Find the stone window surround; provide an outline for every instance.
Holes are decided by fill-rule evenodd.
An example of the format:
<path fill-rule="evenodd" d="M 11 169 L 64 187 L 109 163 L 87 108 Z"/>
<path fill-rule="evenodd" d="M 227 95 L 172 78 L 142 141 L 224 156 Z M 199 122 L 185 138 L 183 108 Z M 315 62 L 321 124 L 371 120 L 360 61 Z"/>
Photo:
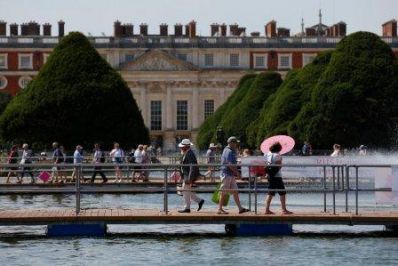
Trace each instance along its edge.
<path fill-rule="evenodd" d="M 189 100 L 185 99 L 175 99 L 175 130 L 178 131 L 185 131 L 189 130 L 190 126 L 190 121 L 189 117 L 190 113 L 190 104 Z M 178 125 L 179 120 L 178 109 L 178 102 L 186 102 L 186 129 L 183 129 L 179 128 L 179 123 Z"/>
<path fill-rule="evenodd" d="M 278 69 L 292 69 L 292 54 L 290 53 L 279 53 L 278 56 Z M 287 56 L 289 57 L 289 66 L 282 66 L 281 63 L 281 57 L 284 57 Z"/>
<path fill-rule="evenodd" d="M 162 130 L 163 124 L 163 114 L 162 109 L 163 107 L 162 100 L 151 100 L 150 103 L 150 125 L 151 131 L 158 131 Z M 159 114 L 160 112 L 160 128 L 153 129 L 152 124 L 152 122 L 155 122 L 152 120 L 156 115 L 156 117 L 159 116 L 158 112 Z M 161 103 L 157 106 L 161 108 L 159 109 L 153 110 L 156 108 L 152 104 L 156 102 L 157 103 Z M 156 112 L 156 114 L 153 113 Z M 157 119 L 156 122 L 158 122 Z"/>
<path fill-rule="evenodd" d="M 253 68 L 256 69 L 267 69 L 268 67 L 268 53 L 253 53 Z M 264 66 L 258 66 L 256 63 L 256 58 L 259 57 L 263 57 L 264 59 Z"/>
<path fill-rule="evenodd" d="M 232 67 L 239 67 L 240 65 L 240 54 L 238 53 L 231 53 L 229 56 L 229 64 L 230 62 L 229 66 Z M 234 56 L 237 61 L 235 62 L 233 62 L 233 58 Z"/>
<path fill-rule="evenodd" d="M 317 53 L 303 53 L 302 56 L 302 63 L 303 61 L 302 65 L 303 67 L 308 64 L 312 62 L 313 60 L 313 59 L 310 61 L 306 63 L 305 62 L 304 58 L 309 57 L 316 57 L 317 55 Z"/>
<path fill-rule="evenodd" d="M 203 102 L 204 105 L 202 106 L 204 107 L 203 116 L 204 120 L 209 116 L 213 114 L 215 110 L 214 111 L 215 107 L 215 101 L 212 99 L 205 99 Z M 211 103 L 212 105 L 212 111 L 209 111 L 210 107 L 209 104 Z"/>
<path fill-rule="evenodd" d="M 3 66 L 0 65 L 0 69 L 8 69 L 8 54 L 6 53 L 1 53 L 0 56 L 4 57 L 2 56 L 4 56 L 5 60 L 3 61 L 5 61 L 5 65 Z"/>
<path fill-rule="evenodd" d="M 0 90 L 5 89 L 7 87 L 8 83 L 8 81 L 6 77 L 4 76 L 0 76 L 0 80 L 4 81 L 4 84 L 2 85 L 0 85 Z"/>
<path fill-rule="evenodd" d="M 18 54 L 18 68 L 21 69 L 33 69 L 33 53 L 20 53 L 22 54 Z M 30 57 L 30 65 L 28 66 L 22 66 L 22 58 L 24 57 Z"/>
<path fill-rule="evenodd" d="M 27 87 L 22 85 L 24 84 L 22 83 L 24 80 L 28 80 L 30 81 L 33 79 L 29 76 L 21 76 L 18 81 L 18 85 L 19 85 L 21 89 L 25 89 Z"/>

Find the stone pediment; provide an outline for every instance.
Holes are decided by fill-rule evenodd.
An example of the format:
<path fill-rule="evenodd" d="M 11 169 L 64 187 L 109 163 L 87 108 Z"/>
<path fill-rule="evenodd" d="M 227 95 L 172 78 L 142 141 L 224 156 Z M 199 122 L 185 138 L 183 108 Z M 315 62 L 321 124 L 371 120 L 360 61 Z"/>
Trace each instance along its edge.
<path fill-rule="evenodd" d="M 188 62 L 179 59 L 162 50 L 148 50 L 142 55 L 133 61 L 126 63 L 121 66 L 121 70 L 134 71 L 191 71 L 198 70 L 198 68 L 192 64 Z"/>

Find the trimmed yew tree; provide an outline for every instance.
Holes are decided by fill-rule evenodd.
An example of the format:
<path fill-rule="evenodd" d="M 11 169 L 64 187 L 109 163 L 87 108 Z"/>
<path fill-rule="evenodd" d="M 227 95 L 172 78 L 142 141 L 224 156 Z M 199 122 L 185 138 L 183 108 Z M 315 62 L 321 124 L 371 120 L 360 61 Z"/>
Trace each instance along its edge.
<path fill-rule="evenodd" d="M 52 141 L 57 141 L 65 145 L 67 149 L 71 149 L 77 144 L 82 144 L 89 149 L 97 141 L 102 142 L 107 149 L 115 141 L 119 142 L 123 147 L 129 147 L 149 141 L 148 131 L 144 124 L 141 114 L 129 88 L 118 72 L 113 69 L 98 53 L 83 34 L 74 31 L 61 40 L 35 79 L 20 93 L 14 97 L 0 117 L 0 133 L 3 141 L 9 141 L 20 143 L 26 142 L 38 147 L 47 147 Z"/>

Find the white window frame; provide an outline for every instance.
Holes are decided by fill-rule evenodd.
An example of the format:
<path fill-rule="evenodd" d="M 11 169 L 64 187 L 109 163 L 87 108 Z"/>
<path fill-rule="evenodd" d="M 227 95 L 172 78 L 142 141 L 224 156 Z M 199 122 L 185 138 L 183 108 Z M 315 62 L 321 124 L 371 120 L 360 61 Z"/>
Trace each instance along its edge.
<path fill-rule="evenodd" d="M 185 131 L 189 130 L 189 113 L 190 115 L 189 108 L 189 101 L 187 100 L 181 99 L 177 99 L 175 103 L 176 103 L 175 111 L 176 127 L 176 131 Z M 178 107 L 178 102 L 186 102 L 186 124 L 186 128 L 184 129 L 179 128 L 179 123 L 178 125 L 179 120 Z M 181 122 L 185 122 L 185 121 L 181 121 Z"/>
<path fill-rule="evenodd" d="M 310 63 L 312 63 L 313 59 L 310 61 L 306 63 L 305 62 L 305 58 L 311 57 L 315 57 L 314 58 L 318 55 L 315 53 L 303 53 L 302 58 L 302 65 L 303 67 Z"/>
<path fill-rule="evenodd" d="M 231 53 L 229 56 L 229 63 L 230 67 L 240 67 L 240 54 L 238 53 Z M 237 64 L 235 65 L 232 64 L 232 58 L 233 56 L 237 56 Z"/>
<path fill-rule="evenodd" d="M 48 53 L 44 53 L 43 56 L 43 65 L 47 63 L 48 59 L 48 57 L 51 55 Z"/>
<path fill-rule="evenodd" d="M 292 54 L 284 53 L 280 53 L 282 54 L 278 54 L 278 69 L 292 69 Z M 281 57 L 285 57 L 283 56 L 288 56 L 289 58 L 289 65 L 288 67 L 284 66 L 281 65 Z"/>
<path fill-rule="evenodd" d="M 179 53 L 178 52 L 177 57 L 179 60 L 187 62 L 188 60 L 188 54 L 186 53 Z M 184 56 L 185 58 L 186 59 L 183 58 Z"/>
<path fill-rule="evenodd" d="M 124 58 L 124 62 L 131 62 L 135 60 L 136 58 L 135 54 L 133 53 L 128 53 L 126 54 L 125 54 Z M 126 57 L 131 56 L 132 56 L 132 60 L 127 60 L 128 58 Z"/>
<path fill-rule="evenodd" d="M 8 83 L 8 81 L 6 77 L 4 76 L 0 76 L 0 80 L 6 81 L 5 82 L 3 86 L 0 86 L 0 90 L 5 89 L 7 87 Z"/>
<path fill-rule="evenodd" d="M 256 69 L 268 69 L 268 54 L 264 53 L 254 53 L 253 56 L 253 68 Z M 264 66 L 261 66 L 257 65 L 256 57 L 260 57 L 264 58 Z"/>
<path fill-rule="evenodd" d="M 18 68 L 21 69 L 33 69 L 33 54 L 18 54 Z M 30 59 L 30 65 L 28 66 L 23 66 L 21 65 L 22 59 L 22 57 L 29 57 Z"/>
<path fill-rule="evenodd" d="M 162 111 L 163 107 L 163 101 L 161 100 L 151 100 L 150 103 L 150 130 L 153 131 L 161 131 L 163 127 L 163 109 Z M 156 129 L 153 129 L 152 124 L 154 122 L 158 122 L 152 119 L 159 114 L 154 114 L 153 109 L 153 105 L 151 104 L 155 102 L 160 102 L 160 110 L 155 110 L 160 112 L 160 128 Z"/>
<path fill-rule="evenodd" d="M 18 81 L 19 86 L 21 89 L 25 89 L 26 87 L 27 86 L 23 86 L 22 81 L 25 79 L 29 79 L 29 81 L 32 81 L 32 77 L 28 76 L 21 76 Z"/>
<path fill-rule="evenodd" d="M 203 103 L 204 104 L 203 107 L 204 105 L 203 116 L 204 120 L 205 120 L 215 112 L 215 103 L 214 99 L 205 99 Z M 210 112 L 208 111 L 208 107 L 210 107 L 206 104 L 210 102 L 211 100 L 212 104 L 212 109 L 214 109 Z"/>
<path fill-rule="evenodd" d="M 214 54 L 212 53 L 207 53 L 205 54 L 204 55 L 204 66 L 207 67 L 214 67 Z M 207 64 L 206 60 L 207 56 L 211 56 L 212 58 L 212 64 Z"/>
<path fill-rule="evenodd" d="M 4 56 L 5 61 L 5 65 L 3 66 L 0 65 L 0 69 L 8 69 L 8 55 L 7 53 L 4 53 L 0 54 L 0 56 Z"/>

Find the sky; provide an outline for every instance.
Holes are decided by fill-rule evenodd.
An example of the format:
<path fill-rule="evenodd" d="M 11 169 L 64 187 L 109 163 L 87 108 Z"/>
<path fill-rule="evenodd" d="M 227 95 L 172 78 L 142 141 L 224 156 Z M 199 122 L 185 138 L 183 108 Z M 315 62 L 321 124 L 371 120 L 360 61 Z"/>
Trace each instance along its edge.
<path fill-rule="evenodd" d="M 321 7 L 323 15 L 323 24 L 330 25 L 342 21 L 346 22 L 348 33 L 363 30 L 381 34 L 381 24 L 391 19 L 398 19 L 398 0 L 244 0 L 93 0 L 0 0 L 0 20 L 4 20 L 9 24 L 15 22 L 19 24 L 33 20 L 41 24 L 48 22 L 53 25 L 52 35 L 58 35 L 57 21 L 61 19 L 65 21 L 65 31 L 79 31 L 96 36 L 113 34 L 113 22 L 118 19 L 123 23 L 133 23 L 135 33 L 139 32 L 139 24 L 146 22 L 149 26 L 149 34 L 159 34 L 159 24 L 164 23 L 169 24 L 169 33 L 174 33 L 172 26 L 176 23 L 185 24 L 192 20 L 197 21 L 197 34 L 202 35 L 209 35 L 210 29 L 209 25 L 215 23 L 238 24 L 247 28 L 247 33 L 258 31 L 264 34 L 264 25 L 272 19 L 276 20 L 279 27 L 290 27 L 292 35 L 301 31 L 301 18 L 304 18 L 305 27 L 318 23 L 318 12 Z"/>

